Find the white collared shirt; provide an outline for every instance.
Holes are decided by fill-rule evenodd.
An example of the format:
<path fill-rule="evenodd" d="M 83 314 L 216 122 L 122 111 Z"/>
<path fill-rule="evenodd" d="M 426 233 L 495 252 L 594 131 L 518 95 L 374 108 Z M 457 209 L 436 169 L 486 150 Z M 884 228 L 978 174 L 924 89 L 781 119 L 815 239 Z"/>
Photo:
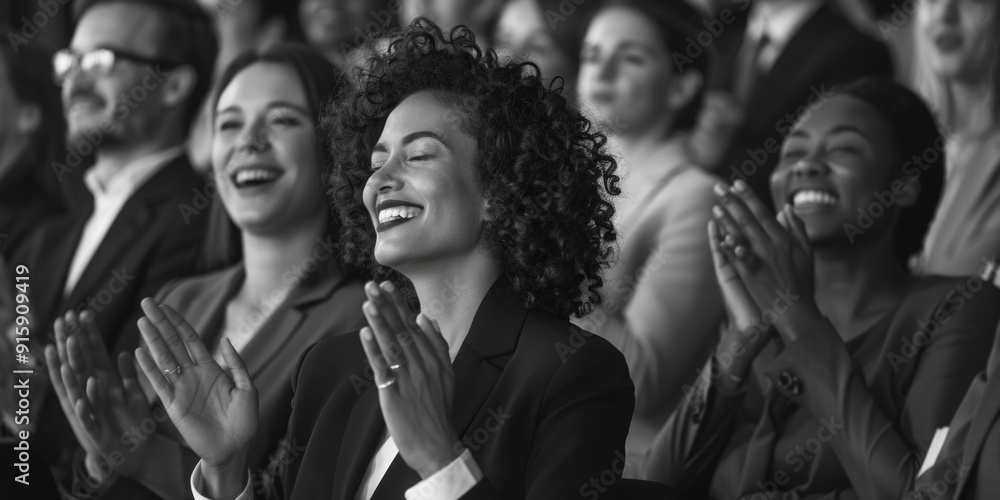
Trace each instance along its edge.
<path fill-rule="evenodd" d="M 134 193 L 147 181 L 157 173 L 169 162 L 184 153 L 184 146 L 175 146 L 139 158 L 123 168 L 108 180 L 103 186 L 96 176 L 97 164 L 84 174 L 84 181 L 94 200 L 94 209 L 85 225 L 71 262 L 63 290 L 64 296 L 69 296 L 76 285 L 125 204 Z"/>
<path fill-rule="evenodd" d="M 823 0 L 796 0 L 776 4 L 765 2 L 756 2 L 752 8 L 745 33 L 743 47 L 756 47 L 759 40 L 766 34 L 769 42 L 766 47 L 762 49 L 757 60 L 757 71 L 763 73 L 770 69 L 789 41 L 814 12 L 823 5 Z"/>
<path fill-rule="evenodd" d="M 405 500 L 458 500 L 469 491 L 474 488 L 483 477 L 483 473 L 466 447 L 461 455 L 439 471 L 408 489 L 405 493 Z M 392 438 L 385 432 L 382 444 L 371 460 L 362 480 L 361 485 L 354 500 L 370 500 L 374 494 L 389 468 L 398 455 L 398 449 Z M 200 493 L 199 489 L 202 484 L 201 460 L 191 474 L 190 487 L 195 500 L 212 500 Z M 449 356 L 453 363 L 467 334 L 449 344 Z M 253 500 L 253 498 L 252 478 L 242 491 L 234 500 Z"/>

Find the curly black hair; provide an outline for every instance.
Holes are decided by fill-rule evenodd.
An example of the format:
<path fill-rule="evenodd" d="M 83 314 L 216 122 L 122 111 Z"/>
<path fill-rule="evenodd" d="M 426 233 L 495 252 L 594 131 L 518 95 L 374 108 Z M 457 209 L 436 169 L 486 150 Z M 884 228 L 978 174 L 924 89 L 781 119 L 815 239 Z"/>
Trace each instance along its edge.
<path fill-rule="evenodd" d="M 380 279 L 389 279 L 409 290 L 413 286 L 400 273 L 378 264 L 373 256 L 376 233 L 362 199 L 363 188 L 372 172 L 369 157 L 390 113 L 408 96 L 424 90 L 447 98 L 464 130 L 477 139 L 480 158 L 477 173 L 488 205 L 484 231 L 489 248 L 503 268 L 511 289 L 527 306 L 563 317 L 586 314 L 600 302 L 601 270 L 609 265 L 616 237 L 610 196 L 620 194 L 617 164 L 605 149 L 606 140 L 557 89 L 543 85 L 537 66 L 529 62 L 500 62 L 494 51 L 480 49 L 471 30 L 461 25 L 446 35 L 433 22 L 420 17 L 404 28 L 387 34 L 372 43 L 381 44 L 356 71 L 356 87 L 334 103 L 321 124 L 329 141 L 333 160 L 326 173 L 333 213 L 340 223 L 340 237 L 345 263 Z"/>

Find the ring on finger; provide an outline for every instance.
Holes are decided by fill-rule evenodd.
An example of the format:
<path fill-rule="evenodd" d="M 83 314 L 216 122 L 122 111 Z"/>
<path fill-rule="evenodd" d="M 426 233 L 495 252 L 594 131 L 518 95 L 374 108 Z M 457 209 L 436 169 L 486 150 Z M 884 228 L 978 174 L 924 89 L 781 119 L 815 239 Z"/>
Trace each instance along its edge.
<path fill-rule="evenodd" d="M 393 371 L 397 370 L 403 366 L 405 365 L 405 361 L 402 361 L 396 364 L 389 365 L 388 368 Z"/>
<path fill-rule="evenodd" d="M 182 366 L 178 365 L 173 369 L 169 370 L 165 370 L 164 373 L 165 377 L 169 378 L 172 375 L 176 373 L 178 376 L 182 374 Z"/>
<path fill-rule="evenodd" d="M 377 384 L 378 389 L 385 389 L 389 387 L 395 383 L 397 378 L 393 377 L 387 381 L 383 383 L 379 384 Z"/>

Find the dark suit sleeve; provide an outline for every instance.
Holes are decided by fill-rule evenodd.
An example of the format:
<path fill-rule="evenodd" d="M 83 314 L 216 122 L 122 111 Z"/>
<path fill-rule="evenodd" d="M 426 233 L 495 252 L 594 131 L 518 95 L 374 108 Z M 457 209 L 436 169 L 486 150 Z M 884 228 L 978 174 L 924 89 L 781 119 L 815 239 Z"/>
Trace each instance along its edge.
<path fill-rule="evenodd" d="M 701 498 L 708 494 L 708 488 L 717 463 L 727 444 L 740 414 L 746 391 L 746 386 L 735 392 L 724 392 L 712 383 L 712 371 L 710 361 L 704 368 L 694 385 L 685 387 L 685 397 L 656 438 L 645 463 L 644 478 L 673 486 L 693 498 Z"/>
<path fill-rule="evenodd" d="M 891 339 L 898 339 L 899 352 L 890 351 L 884 360 L 895 373 L 912 370 L 911 381 L 902 388 L 904 402 L 897 422 L 884 413 L 867 385 L 863 371 L 851 356 L 845 344 L 832 328 L 808 332 L 786 348 L 774 361 L 768 371 L 771 378 L 787 397 L 810 409 L 817 419 L 826 419 L 841 431 L 833 433 L 829 442 L 850 479 L 857 498 L 875 500 L 901 497 L 911 488 L 921 461 L 937 428 L 948 425 L 966 389 L 977 373 L 985 366 L 992 338 L 982 333 L 997 320 L 993 310 L 996 299 L 995 292 L 984 293 L 960 305 L 949 292 L 932 312 L 951 311 L 927 340 L 905 343 L 904 338 L 916 340 L 919 325 L 907 324 L 889 334 Z M 780 382 L 782 375 L 787 380 L 790 376 L 801 381 L 800 391 L 788 391 Z"/>
<path fill-rule="evenodd" d="M 552 378 L 546 391 L 543 406 L 525 472 L 525 500 L 584 499 L 615 498 L 613 490 L 619 481 L 625 465 L 624 443 L 634 405 L 634 391 L 624 359 L 618 351 L 604 341 L 586 343 L 569 356 Z M 500 496 L 486 478 L 462 498 L 468 500 L 500 500 Z M 615 478 L 610 488 L 605 486 L 610 475 Z"/>

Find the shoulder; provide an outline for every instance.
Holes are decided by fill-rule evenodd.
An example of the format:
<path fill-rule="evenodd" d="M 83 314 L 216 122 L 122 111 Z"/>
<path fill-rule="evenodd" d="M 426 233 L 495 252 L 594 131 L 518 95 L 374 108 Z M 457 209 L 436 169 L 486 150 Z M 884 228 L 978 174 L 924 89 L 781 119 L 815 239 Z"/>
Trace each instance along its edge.
<path fill-rule="evenodd" d="M 156 295 L 156 301 L 167 302 L 176 308 L 197 301 L 203 297 L 212 296 L 224 290 L 242 269 L 242 262 L 232 266 L 211 272 L 169 281 L 160 288 Z"/>
<path fill-rule="evenodd" d="M 982 326 L 992 329 L 1000 315 L 1000 310 L 997 306 L 1000 302 L 1000 290 L 976 276 L 960 277 L 926 276 L 916 280 L 906 291 L 898 315 L 921 318 L 928 317 L 936 319 L 946 317 L 950 319 L 966 318 L 970 321 L 990 323 Z"/>

